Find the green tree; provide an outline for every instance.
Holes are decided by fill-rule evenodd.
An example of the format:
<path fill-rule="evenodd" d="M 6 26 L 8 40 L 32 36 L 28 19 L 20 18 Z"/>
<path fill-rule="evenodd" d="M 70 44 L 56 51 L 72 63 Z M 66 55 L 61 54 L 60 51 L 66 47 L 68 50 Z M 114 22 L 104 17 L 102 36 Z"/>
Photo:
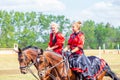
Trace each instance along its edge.
<path fill-rule="evenodd" d="M 1 38 L 0 39 L 1 43 L 0 41 L 1 46 L 0 47 L 11 47 L 12 44 L 13 46 L 14 38 L 14 27 L 11 21 L 12 21 L 11 18 L 12 20 L 11 16 L 8 12 L 2 11 L 4 12 L 1 11 L 0 13 L 2 17 L 1 20 L 1 37 L 0 35 Z"/>
<path fill-rule="evenodd" d="M 92 48 L 92 49 L 96 48 L 97 42 L 96 44 L 95 31 L 94 33 L 95 29 L 95 22 L 91 20 L 87 20 L 89 21 L 86 21 L 83 23 L 82 30 L 84 32 L 85 36 L 85 48 Z"/>
<path fill-rule="evenodd" d="M 49 27 L 51 22 L 55 22 L 59 24 L 60 26 L 59 30 L 63 33 L 66 39 L 65 44 L 66 44 L 69 37 L 72 32 L 71 28 L 71 22 L 74 22 L 68 19 L 63 15 L 53 16 L 55 15 L 47 15 L 42 13 L 30 12 L 17 12 L 11 11 L 9 12 L 0 10 L 0 47 L 5 47 L 3 48 L 9 47 L 13 47 L 14 42 L 19 44 L 19 47 L 24 47 L 30 45 L 32 45 L 44 48 L 48 46 L 47 45 L 49 40 L 50 27 Z M 120 27 L 116 27 L 112 26 L 108 23 L 107 24 L 101 23 L 95 24 L 95 22 L 91 20 L 86 20 L 88 21 L 83 22 L 82 29 L 85 35 L 85 48 L 90 48 L 95 49 L 104 44 L 106 45 L 106 48 L 116 48 L 116 45 L 119 44 L 120 44 L 120 36 L 119 38 L 120 31 Z"/>

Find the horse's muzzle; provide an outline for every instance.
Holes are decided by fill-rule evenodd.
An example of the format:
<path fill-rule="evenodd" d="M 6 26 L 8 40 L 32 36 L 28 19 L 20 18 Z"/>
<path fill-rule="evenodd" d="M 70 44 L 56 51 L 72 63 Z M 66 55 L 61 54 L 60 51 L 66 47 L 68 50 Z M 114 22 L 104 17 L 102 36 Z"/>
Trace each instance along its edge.
<path fill-rule="evenodd" d="M 23 74 L 27 74 L 27 70 L 26 67 L 20 67 L 20 72 Z"/>

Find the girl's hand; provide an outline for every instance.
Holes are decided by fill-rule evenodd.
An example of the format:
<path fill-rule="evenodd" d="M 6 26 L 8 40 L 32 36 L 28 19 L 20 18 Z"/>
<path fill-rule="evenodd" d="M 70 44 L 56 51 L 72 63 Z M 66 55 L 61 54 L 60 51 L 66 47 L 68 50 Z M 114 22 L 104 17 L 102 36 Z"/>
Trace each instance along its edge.
<path fill-rule="evenodd" d="M 45 49 L 47 50 L 51 50 L 53 49 L 49 47 L 47 48 Z"/>

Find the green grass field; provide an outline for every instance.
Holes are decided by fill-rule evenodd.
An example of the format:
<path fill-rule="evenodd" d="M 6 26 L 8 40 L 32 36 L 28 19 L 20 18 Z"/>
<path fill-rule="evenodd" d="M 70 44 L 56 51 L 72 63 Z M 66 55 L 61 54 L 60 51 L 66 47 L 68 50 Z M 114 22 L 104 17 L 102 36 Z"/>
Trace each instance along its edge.
<path fill-rule="evenodd" d="M 17 58 L 17 54 L 0 54 L 0 80 L 36 80 L 30 73 L 26 74 L 25 75 L 20 73 L 19 70 L 19 66 Z M 109 53 L 111 54 L 101 54 L 101 56 L 110 66 L 113 72 L 114 71 L 117 75 L 118 76 L 120 77 L 120 54 L 115 54 Z M 89 54 L 87 52 L 86 55 L 92 55 L 98 56 L 98 54 L 96 53 L 90 53 L 90 51 Z M 37 73 L 34 67 L 31 68 L 36 72 L 34 73 Z M 107 80 L 111 80 L 112 79 L 106 78 L 103 79 Z"/>

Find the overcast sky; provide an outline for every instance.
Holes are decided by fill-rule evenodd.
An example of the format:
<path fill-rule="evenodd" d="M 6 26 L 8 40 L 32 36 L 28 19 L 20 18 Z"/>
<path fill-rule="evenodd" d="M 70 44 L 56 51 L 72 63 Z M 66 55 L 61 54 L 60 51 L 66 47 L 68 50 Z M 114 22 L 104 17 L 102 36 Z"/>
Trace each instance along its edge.
<path fill-rule="evenodd" d="M 101 22 L 107 23 L 108 22 L 113 25 L 116 26 L 120 26 L 120 0 L 0 0 L 0 10 L 4 10 L 11 11 L 9 10 L 20 11 L 27 12 L 27 11 L 31 12 L 29 11 L 42 12 L 48 14 L 60 15 L 64 15 L 68 18 L 72 20 L 76 20 L 75 21 L 79 20 L 84 21 L 90 19 L 88 20 L 93 20 L 98 23 Z"/>

